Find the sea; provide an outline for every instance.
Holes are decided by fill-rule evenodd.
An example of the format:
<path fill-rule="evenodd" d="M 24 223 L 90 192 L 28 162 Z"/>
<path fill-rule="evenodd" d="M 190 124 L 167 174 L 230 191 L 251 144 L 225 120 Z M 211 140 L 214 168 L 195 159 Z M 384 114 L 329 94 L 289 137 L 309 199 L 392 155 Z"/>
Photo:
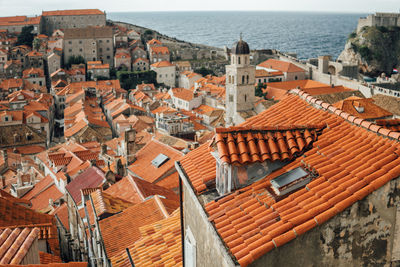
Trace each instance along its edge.
<path fill-rule="evenodd" d="M 275 49 L 285 52 L 296 53 L 299 59 L 314 58 L 323 55 L 331 55 L 335 60 L 344 48 L 348 35 L 355 31 L 359 18 L 368 14 L 338 13 L 296 12 L 248 11 L 228 11 L 224 12 L 218 11 L 191 11 L 189 12 L 117 12 L 107 13 L 107 17 L 112 20 L 125 22 L 155 30 L 165 35 L 189 42 L 208 45 L 223 48 L 224 46 L 231 47 L 234 42 L 238 40 L 241 34 L 251 49 Z"/>

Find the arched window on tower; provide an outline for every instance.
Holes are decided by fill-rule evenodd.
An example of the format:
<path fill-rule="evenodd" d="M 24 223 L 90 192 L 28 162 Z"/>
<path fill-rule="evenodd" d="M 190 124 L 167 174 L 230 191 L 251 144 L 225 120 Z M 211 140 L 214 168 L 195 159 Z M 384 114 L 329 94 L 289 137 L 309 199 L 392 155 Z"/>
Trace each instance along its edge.
<path fill-rule="evenodd" d="M 247 56 L 245 56 L 245 64 L 247 64 Z"/>
<path fill-rule="evenodd" d="M 231 81 L 231 75 L 229 75 L 229 83 L 233 83 Z"/>
<path fill-rule="evenodd" d="M 245 80 L 245 76 L 242 76 L 242 84 L 244 84 Z"/>
<path fill-rule="evenodd" d="M 238 64 L 241 64 L 240 55 L 238 58 Z"/>
<path fill-rule="evenodd" d="M 249 76 L 248 74 L 246 78 L 247 80 L 247 84 L 249 84 Z"/>
<path fill-rule="evenodd" d="M 247 99 L 247 95 L 244 96 L 244 100 L 246 103 Z"/>

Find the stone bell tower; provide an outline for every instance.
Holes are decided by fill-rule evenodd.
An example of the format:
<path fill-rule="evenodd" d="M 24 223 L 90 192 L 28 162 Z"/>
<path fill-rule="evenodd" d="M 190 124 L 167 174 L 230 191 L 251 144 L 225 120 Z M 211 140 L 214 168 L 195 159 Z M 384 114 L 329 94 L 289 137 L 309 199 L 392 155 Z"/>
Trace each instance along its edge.
<path fill-rule="evenodd" d="M 246 112 L 254 110 L 255 92 L 255 67 L 250 65 L 250 50 L 248 44 L 242 40 L 242 35 L 239 41 L 234 44 L 231 50 L 231 64 L 226 66 L 226 98 L 225 107 L 226 114 L 225 116 L 226 126 L 230 126 L 235 125 L 244 121 L 243 116 L 240 115 L 240 112 Z"/>

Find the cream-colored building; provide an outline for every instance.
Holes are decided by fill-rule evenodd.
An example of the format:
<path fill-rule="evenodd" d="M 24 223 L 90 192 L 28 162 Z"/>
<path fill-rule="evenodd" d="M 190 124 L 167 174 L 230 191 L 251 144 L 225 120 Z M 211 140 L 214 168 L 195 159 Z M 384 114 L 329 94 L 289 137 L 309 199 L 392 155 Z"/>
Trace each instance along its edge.
<path fill-rule="evenodd" d="M 175 65 L 174 65 L 168 61 L 163 61 L 152 64 L 149 68 L 157 73 L 157 83 L 162 83 L 170 87 L 175 87 L 175 82 L 176 76 L 175 69 Z"/>
<path fill-rule="evenodd" d="M 255 115 L 254 109 L 255 95 L 255 67 L 250 64 L 250 50 L 248 44 L 241 39 L 231 48 L 231 64 L 226 66 L 226 113 L 225 121 L 228 126 L 236 125 L 244 121 L 248 116 Z"/>
<path fill-rule="evenodd" d="M 54 53 L 51 53 L 47 58 L 47 63 L 48 71 L 49 75 L 53 73 L 59 69 L 61 68 L 61 57 L 58 55 Z"/>
<path fill-rule="evenodd" d="M 98 9 L 81 9 L 79 10 L 65 10 L 47 11 L 43 11 L 42 15 L 44 22 L 44 31 L 47 35 L 51 35 L 55 30 L 60 29 L 83 28 L 90 26 L 106 26 L 106 14 Z"/>
<path fill-rule="evenodd" d="M 201 75 L 191 71 L 185 71 L 179 74 L 179 87 L 180 87 L 188 89 L 192 88 L 197 80 L 198 80 L 203 77 Z"/>
<path fill-rule="evenodd" d="M 66 29 L 64 33 L 64 62 L 66 63 L 71 56 L 82 56 L 86 62 L 91 61 L 96 61 L 100 60 L 104 63 L 113 66 L 114 60 L 113 32 L 111 27 L 86 27 L 88 28 Z"/>

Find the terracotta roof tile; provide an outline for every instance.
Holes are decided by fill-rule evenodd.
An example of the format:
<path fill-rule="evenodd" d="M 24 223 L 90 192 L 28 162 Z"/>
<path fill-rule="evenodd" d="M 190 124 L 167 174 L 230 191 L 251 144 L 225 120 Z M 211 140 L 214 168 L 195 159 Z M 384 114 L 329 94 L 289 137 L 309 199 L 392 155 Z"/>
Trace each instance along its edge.
<path fill-rule="evenodd" d="M 140 227 L 141 239 L 128 247 L 135 265 L 142 266 L 156 266 L 160 265 L 167 266 L 182 266 L 181 244 L 180 221 L 179 210 L 177 210 L 168 218 L 156 222 L 152 224 Z M 115 266 L 124 266 L 128 267 L 131 266 L 127 255 L 124 250 L 122 253 L 118 254 L 111 258 L 111 263 Z"/>
<path fill-rule="evenodd" d="M 157 195 L 141 203 L 132 206 L 119 213 L 100 221 L 100 227 L 108 257 L 112 258 L 112 257 L 125 251 L 125 248 L 140 239 L 141 235 L 139 228 L 141 227 L 158 221 L 167 218 L 169 215 L 163 202 Z M 175 202 L 175 209 L 179 206 L 179 202 Z"/>
<path fill-rule="evenodd" d="M 174 149 L 173 148 L 158 141 L 153 139 L 149 142 L 141 149 L 136 153 L 136 161 L 127 168 L 135 175 L 151 183 L 155 183 L 160 181 L 174 172 L 175 172 L 174 166 L 174 162 L 182 157 L 183 153 Z M 158 167 L 151 163 L 161 153 L 165 155 L 169 158 L 165 163 Z"/>
<path fill-rule="evenodd" d="M 304 153 L 304 157 L 296 159 L 262 179 L 217 200 L 205 204 L 205 210 L 225 244 L 241 265 L 246 266 L 267 252 L 286 243 L 316 226 L 323 223 L 391 180 L 400 176 L 400 159 L 399 146 L 397 142 L 376 134 L 383 127 L 372 124 L 368 129 L 356 125 L 334 113 L 337 109 L 323 110 L 315 108 L 310 104 L 314 99 L 298 90 L 286 96 L 277 104 L 246 121 L 237 128 L 238 132 L 243 127 L 250 127 L 254 129 L 268 125 L 278 125 L 282 127 L 291 127 L 295 125 L 318 124 L 323 121 L 327 126 L 314 142 L 313 148 Z M 215 189 L 215 160 L 209 150 L 207 143 L 185 155 L 180 163 L 196 193 L 201 195 L 206 189 Z M 271 180 L 280 175 L 299 166 L 320 174 L 303 188 L 282 199 L 276 199 L 270 194 Z M 252 151 L 250 141 L 256 137 L 250 138 L 232 138 L 238 146 L 232 147 L 230 151 Z M 283 151 L 291 146 L 286 137 L 286 143 L 278 143 L 270 148 L 271 151 Z M 226 148 L 218 148 L 220 155 L 229 155 L 228 136 L 223 139 Z M 390 132 L 387 137 L 400 138 L 400 133 Z M 239 148 L 238 142 L 248 141 L 246 147 Z M 215 142 L 222 142 L 221 138 L 216 138 Z M 275 139 L 282 139 L 283 137 L 276 135 Z M 302 143 L 306 144 L 304 135 Z M 253 155 L 248 154 L 248 159 Z"/>
<path fill-rule="evenodd" d="M 162 186 L 153 184 L 142 179 L 132 176 L 128 175 L 118 182 L 108 188 L 105 192 L 109 194 L 126 200 L 136 204 L 144 201 L 150 196 L 157 195 L 162 196 L 168 199 L 177 201 L 178 197 L 173 191 Z M 170 179 L 166 179 L 169 185 L 171 183 Z"/>

